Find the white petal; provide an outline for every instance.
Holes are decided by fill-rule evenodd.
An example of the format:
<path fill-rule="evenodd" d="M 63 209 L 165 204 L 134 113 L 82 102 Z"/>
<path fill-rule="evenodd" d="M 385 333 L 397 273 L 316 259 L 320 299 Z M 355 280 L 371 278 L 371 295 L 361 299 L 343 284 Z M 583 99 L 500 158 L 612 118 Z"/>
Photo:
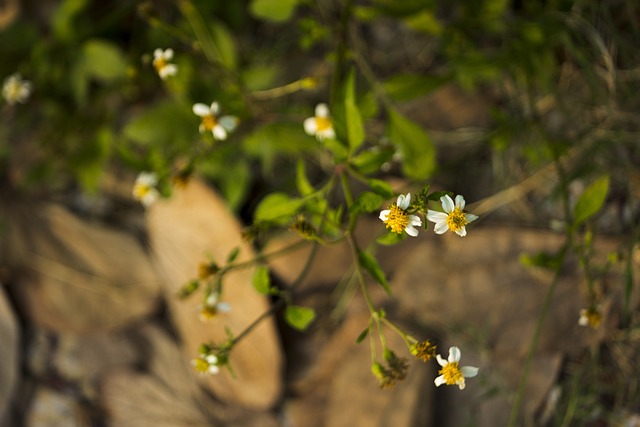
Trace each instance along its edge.
<path fill-rule="evenodd" d="M 460 210 L 463 210 L 465 206 L 466 203 L 464 197 L 461 195 L 457 195 L 455 199 L 455 206 L 460 208 Z"/>
<path fill-rule="evenodd" d="M 164 51 L 163 55 L 166 60 L 170 60 L 173 58 L 174 52 L 171 48 L 169 48 Z"/>
<path fill-rule="evenodd" d="M 318 117 L 328 118 L 329 116 L 329 110 L 327 105 L 323 103 L 321 103 L 316 106 L 315 111 L 315 116 Z"/>
<path fill-rule="evenodd" d="M 176 75 L 178 70 L 176 65 L 172 64 L 168 64 L 161 68 L 159 72 L 159 76 L 163 79 L 165 79 L 170 76 Z"/>
<path fill-rule="evenodd" d="M 218 102 L 215 101 L 211 103 L 210 110 L 210 114 L 216 116 L 219 114 L 220 108 Z"/>
<path fill-rule="evenodd" d="M 463 390 L 465 387 L 466 386 L 464 378 L 458 382 L 457 381 L 457 385 L 458 385 L 460 390 Z"/>
<path fill-rule="evenodd" d="M 205 357 L 205 361 L 209 364 L 213 365 L 217 364 L 218 360 L 217 356 L 210 354 Z"/>
<path fill-rule="evenodd" d="M 447 223 L 446 220 L 444 221 L 436 222 L 434 228 L 435 233 L 438 234 L 443 234 L 447 232 L 449 228 Z"/>
<path fill-rule="evenodd" d="M 454 232 L 458 235 L 462 237 L 465 237 L 467 233 L 466 228 L 467 227 L 462 227 L 456 231 Z"/>
<path fill-rule="evenodd" d="M 149 207 L 158 199 L 160 194 L 159 193 L 156 189 L 150 189 L 141 200 L 141 202 L 145 207 Z"/>
<path fill-rule="evenodd" d="M 217 307 L 220 312 L 226 313 L 231 311 L 231 304 L 225 302 L 222 302 L 218 303 Z"/>
<path fill-rule="evenodd" d="M 436 359 L 441 366 L 446 366 L 449 362 L 443 358 L 438 354 L 437 356 L 436 354 Z"/>
<path fill-rule="evenodd" d="M 449 195 L 445 195 L 440 198 L 442 204 L 443 210 L 447 213 L 449 213 L 453 211 L 455 206 L 453 201 Z"/>
<path fill-rule="evenodd" d="M 161 58 L 163 56 L 163 52 L 162 49 L 158 48 L 156 49 L 155 49 L 153 54 L 154 56 L 154 58 Z"/>
<path fill-rule="evenodd" d="M 426 216 L 427 220 L 434 222 L 439 222 L 446 221 L 448 217 L 448 215 L 444 213 L 436 211 L 430 210 L 428 210 Z"/>
<path fill-rule="evenodd" d="M 238 123 L 239 120 L 234 116 L 222 116 L 218 121 L 222 127 L 224 127 L 228 132 L 232 132 L 236 127 Z"/>
<path fill-rule="evenodd" d="M 217 125 L 213 127 L 212 132 L 213 135 L 215 139 L 220 140 L 225 140 L 227 137 L 227 133 L 225 129 L 221 125 Z"/>
<path fill-rule="evenodd" d="M 389 217 L 390 211 L 391 210 L 384 210 L 380 212 L 379 218 L 383 221 L 387 221 Z"/>
<path fill-rule="evenodd" d="M 317 131 L 317 125 L 315 117 L 313 117 L 305 119 L 303 124 L 305 132 L 309 135 L 315 135 Z"/>
<path fill-rule="evenodd" d="M 466 213 L 465 216 L 467 223 L 474 221 L 479 217 L 473 214 Z"/>
<path fill-rule="evenodd" d="M 218 374 L 220 369 L 219 368 L 217 365 L 210 365 L 208 368 L 208 373 L 214 375 Z"/>
<path fill-rule="evenodd" d="M 210 108 L 206 105 L 201 103 L 197 103 L 193 105 L 192 110 L 194 114 L 200 117 L 204 117 L 210 115 Z"/>
<path fill-rule="evenodd" d="M 465 366 L 460 368 L 462 375 L 466 378 L 472 378 L 476 376 L 478 374 L 479 368 L 470 366 Z"/>
<path fill-rule="evenodd" d="M 409 224 L 413 226 L 420 226 L 422 225 L 422 221 L 420 217 L 416 215 L 409 215 Z"/>
<path fill-rule="evenodd" d="M 449 354 L 448 361 L 451 363 L 459 362 L 459 361 L 461 357 L 461 352 L 459 348 L 455 346 L 454 346 L 449 349 Z"/>
<path fill-rule="evenodd" d="M 320 139 L 334 139 L 335 137 L 335 133 L 332 127 L 325 129 L 316 133 L 316 136 Z"/>
<path fill-rule="evenodd" d="M 434 382 L 435 385 L 438 386 L 442 385 L 446 383 L 446 381 L 443 375 L 441 375 L 435 379 Z"/>
<path fill-rule="evenodd" d="M 405 210 L 409 207 L 411 199 L 411 196 L 408 192 L 406 196 L 400 194 L 397 199 L 397 204 L 400 209 Z"/>
<path fill-rule="evenodd" d="M 409 224 L 405 227 L 405 232 L 409 235 L 413 237 L 415 237 L 418 235 L 418 231 L 413 225 Z"/>

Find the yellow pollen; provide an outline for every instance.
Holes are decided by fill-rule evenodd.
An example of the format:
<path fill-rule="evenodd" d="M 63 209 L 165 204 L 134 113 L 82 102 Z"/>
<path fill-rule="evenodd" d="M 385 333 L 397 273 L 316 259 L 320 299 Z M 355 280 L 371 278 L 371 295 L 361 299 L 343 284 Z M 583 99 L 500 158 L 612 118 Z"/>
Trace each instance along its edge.
<path fill-rule="evenodd" d="M 157 72 L 159 73 L 167 64 L 167 62 L 165 58 L 163 57 L 158 57 L 153 60 L 153 65 Z"/>
<path fill-rule="evenodd" d="M 210 131 L 217 125 L 217 121 L 215 116 L 211 115 L 207 115 L 203 117 L 202 118 L 202 125 L 205 130 Z"/>
<path fill-rule="evenodd" d="M 199 372 L 204 373 L 208 372 L 209 366 L 208 362 L 202 358 L 198 358 L 198 359 L 193 360 L 192 364 L 193 364 L 194 369 Z"/>
<path fill-rule="evenodd" d="M 326 117 L 315 117 L 316 121 L 317 131 L 320 132 L 325 131 L 331 128 L 332 127 L 332 123 L 330 119 Z"/>
<path fill-rule="evenodd" d="M 439 374 L 443 375 L 447 385 L 451 385 L 458 384 L 463 381 L 464 381 L 464 377 L 461 372 L 459 366 L 458 362 L 450 362 L 439 371 Z"/>
<path fill-rule="evenodd" d="M 387 228 L 396 233 L 401 234 L 406 228 L 409 223 L 409 215 L 395 204 L 389 207 L 390 212 L 388 218 L 385 222 Z"/>
<path fill-rule="evenodd" d="M 133 193 L 135 198 L 139 200 L 143 199 L 149 192 L 151 189 L 148 185 L 142 184 L 135 184 L 134 186 Z"/>
<path fill-rule="evenodd" d="M 447 221 L 448 228 L 453 231 L 456 232 L 462 229 L 468 222 L 465 215 L 459 207 L 455 207 L 453 211 L 448 214 Z"/>

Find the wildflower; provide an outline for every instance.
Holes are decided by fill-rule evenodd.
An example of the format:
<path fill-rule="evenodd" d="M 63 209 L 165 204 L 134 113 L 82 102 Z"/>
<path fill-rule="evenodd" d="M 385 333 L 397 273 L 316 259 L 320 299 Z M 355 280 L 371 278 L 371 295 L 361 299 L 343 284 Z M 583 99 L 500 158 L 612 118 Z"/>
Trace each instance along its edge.
<path fill-rule="evenodd" d="M 602 322 L 603 316 L 599 309 L 595 307 L 585 309 L 580 310 L 580 316 L 578 322 L 580 326 L 589 326 L 594 329 L 598 328 Z"/>
<path fill-rule="evenodd" d="M 215 140 L 225 140 L 229 132 L 233 131 L 236 127 L 238 122 L 237 118 L 233 116 L 223 116 L 218 118 L 220 108 L 218 102 L 213 102 L 210 106 L 200 103 L 194 104 L 192 110 L 196 115 L 202 118 L 202 121 L 199 127 L 200 134 L 206 131 L 211 131 Z"/>
<path fill-rule="evenodd" d="M 390 388 L 394 386 L 399 380 L 393 376 L 391 371 L 378 362 L 374 362 L 371 367 L 371 370 L 374 376 L 378 379 L 378 383 L 381 388 Z"/>
<path fill-rule="evenodd" d="M 435 357 L 436 355 L 436 345 L 432 343 L 428 340 L 424 340 L 426 341 L 416 342 L 410 346 L 410 352 L 415 358 L 426 362 Z"/>
<path fill-rule="evenodd" d="M 199 372 L 204 375 L 207 374 L 214 375 L 219 373 L 220 367 L 220 363 L 217 356 L 212 354 L 201 353 L 198 358 L 192 360 L 191 363 L 195 370 Z"/>
<path fill-rule="evenodd" d="M 439 212 L 428 209 L 426 218 L 435 223 L 434 230 L 436 234 L 444 234 L 448 229 L 462 237 L 466 235 L 466 224 L 476 220 L 479 216 L 463 212 L 465 201 L 462 195 L 455 196 L 455 205 L 450 196 L 446 195 L 440 198 L 444 212 Z"/>
<path fill-rule="evenodd" d="M 317 232 L 314 226 L 302 215 L 298 215 L 294 220 L 291 226 L 291 230 L 295 231 L 302 237 L 307 240 L 312 240 L 317 237 Z"/>
<path fill-rule="evenodd" d="M 134 198 L 142 203 L 146 207 L 148 207 L 158 199 L 160 195 L 159 191 L 155 187 L 158 183 L 156 174 L 151 172 L 141 172 L 138 176 L 135 182 L 132 193 Z"/>
<path fill-rule="evenodd" d="M 392 350 L 386 349 L 384 352 L 384 358 L 388 365 L 388 371 L 391 377 L 395 379 L 397 382 L 402 381 L 406 378 L 408 367 L 407 359 L 398 357 Z"/>
<path fill-rule="evenodd" d="M 305 119 L 303 125 L 306 133 L 313 136 L 320 140 L 325 139 L 331 139 L 335 138 L 335 134 L 330 116 L 329 110 L 327 104 L 321 103 L 315 107 L 315 116 Z"/>
<path fill-rule="evenodd" d="M 174 53 L 172 49 L 163 50 L 159 48 L 154 51 L 154 57 L 152 63 L 158 74 L 163 80 L 168 77 L 173 76 L 177 74 L 178 68 L 175 64 L 170 63 Z"/>
<path fill-rule="evenodd" d="M 229 312 L 231 308 L 230 304 L 223 302 L 218 302 L 218 295 L 214 293 L 210 293 L 205 299 L 204 303 L 201 307 L 199 316 L 202 321 L 209 321 L 215 319 L 219 313 L 224 313 Z"/>
<path fill-rule="evenodd" d="M 212 262 L 201 262 L 198 267 L 198 275 L 199 279 L 203 280 L 207 280 L 211 276 L 217 273 L 220 269 L 216 263 Z"/>
<path fill-rule="evenodd" d="M 409 192 L 407 195 L 399 195 L 396 203 L 392 204 L 388 209 L 381 211 L 379 217 L 386 225 L 393 232 L 400 234 L 404 231 L 409 235 L 414 237 L 418 235 L 418 231 L 415 226 L 422 226 L 422 220 L 418 216 L 407 213 L 411 200 L 411 196 Z"/>
<path fill-rule="evenodd" d="M 459 389 L 461 390 L 465 388 L 465 378 L 475 377 L 478 372 L 479 368 L 469 366 L 459 367 L 459 362 L 461 355 L 460 349 L 454 346 L 449 349 L 449 353 L 448 360 L 443 359 L 440 355 L 436 355 L 436 359 L 442 368 L 439 372 L 440 375 L 434 381 L 435 385 L 439 386 L 443 384 L 452 385 L 458 385 Z"/>
<path fill-rule="evenodd" d="M 19 73 L 15 73 L 4 79 L 2 90 L 2 95 L 9 105 L 13 105 L 16 103 L 25 103 L 28 99 L 32 90 L 32 86 L 30 82 L 26 80 L 23 80 Z"/>

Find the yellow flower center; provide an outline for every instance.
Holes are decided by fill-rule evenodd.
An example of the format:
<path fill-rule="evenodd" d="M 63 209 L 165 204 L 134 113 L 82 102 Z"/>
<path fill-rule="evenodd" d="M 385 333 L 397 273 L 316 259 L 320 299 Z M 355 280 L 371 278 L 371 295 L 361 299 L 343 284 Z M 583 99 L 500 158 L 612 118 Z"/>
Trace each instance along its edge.
<path fill-rule="evenodd" d="M 158 57 L 153 60 L 153 65 L 156 70 L 159 73 L 166 65 L 167 67 L 167 62 L 165 58 L 163 57 Z"/>
<path fill-rule="evenodd" d="M 459 366 L 458 362 L 450 362 L 442 368 L 439 372 L 440 375 L 443 375 L 447 385 L 451 385 L 458 384 L 464 380 L 464 376 L 463 376 Z"/>
<path fill-rule="evenodd" d="M 400 208 L 395 204 L 389 207 L 390 212 L 388 218 L 385 222 L 387 228 L 389 228 L 394 232 L 400 234 L 404 231 L 409 223 L 409 216 L 404 210 Z"/>
<path fill-rule="evenodd" d="M 202 125 L 205 130 L 210 131 L 217 125 L 217 120 L 215 116 L 211 115 L 207 115 L 203 117 L 202 118 Z"/>
<path fill-rule="evenodd" d="M 209 363 L 205 360 L 202 358 L 197 358 L 199 359 L 195 359 L 191 362 L 195 370 L 201 373 L 207 373 L 209 368 Z"/>
<path fill-rule="evenodd" d="M 149 193 L 151 189 L 148 185 L 142 184 L 135 184 L 134 186 L 133 193 L 135 198 L 139 200 L 141 200 Z"/>
<path fill-rule="evenodd" d="M 320 132 L 326 131 L 332 127 L 332 123 L 330 119 L 326 117 L 315 117 L 316 121 L 317 131 Z"/>
<path fill-rule="evenodd" d="M 217 306 L 212 306 L 206 305 L 202 307 L 202 308 L 199 315 L 201 320 L 206 321 L 212 320 L 216 318 L 219 312 Z"/>
<path fill-rule="evenodd" d="M 462 229 L 468 222 L 465 215 L 459 207 L 455 207 L 453 211 L 448 214 L 447 221 L 448 228 L 453 231 L 456 232 Z"/>

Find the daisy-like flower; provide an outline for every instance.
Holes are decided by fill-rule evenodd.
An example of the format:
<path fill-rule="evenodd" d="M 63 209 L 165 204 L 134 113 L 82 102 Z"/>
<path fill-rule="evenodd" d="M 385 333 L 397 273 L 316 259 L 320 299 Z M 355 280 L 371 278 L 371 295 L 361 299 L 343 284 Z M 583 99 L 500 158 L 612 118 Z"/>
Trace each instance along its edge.
<path fill-rule="evenodd" d="M 13 105 L 17 103 L 25 103 L 28 99 L 32 90 L 32 86 L 30 82 L 23 79 L 19 73 L 16 73 L 4 79 L 2 90 L 2 95 L 9 105 Z"/>
<path fill-rule="evenodd" d="M 426 341 L 416 342 L 410 346 L 410 353 L 416 358 L 425 362 L 426 362 L 435 357 L 436 353 L 436 345 L 428 340 L 424 340 Z"/>
<path fill-rule="evenodd" d="M 463 210 L 466 203 L 462 195 L 455 196 L 455 206 L 453 200 L 447 195 L 440 198 L 444 212 L 439 212 L 431 210 L 427 210 L 426 218 L 435 223 L 434 230 L 436 234 L 444 234 L 448 229 L 463 237 L 466 235 L 466 225 L 479 217 L 469 213 L 464 213 Z"/>
<path fill-rule="evenodd" d="M 310 135 L 315 136 L 318 140 L 335 138 L 335 133 L 327 104 L 321 103 L 315 107 L 315 116 L 305 119 L 303 124 L 305 132 Z"/>
<path fill-rule="evenodd" d="M 214 375 L 219 373 L 220 369 L 218 357 L 212 354 L 200 354 L 198 358 L 192 360 L 191 363 L 194 369 L 204 375 L 208 374 L 210 375 Z"/>
<path fill-rule="evenodd" d="M 170 49 L 163 50 L 159 48 L 153 52 L 154 57 L 152 63 L 158 74 L 163 80 L 168 77 L 173 76 L 177 74 L 178 68 L 175 64 L 169 62 L 173 59 L 174 50 Z"/>
<path fill-rule="evenodd" d="M 392 204 L 388 209 L 381 211 L 379 217 L 393 233 L 401 234 L 404 230 L 409 235 L 414 237 L 418 235 L 418 231 L 415 226 L 422 226 L 422 220 L 418 216 L 407 213 L 411 200 L 411 194 L 407 192 L 407 195 L 399 195 L 396 203 Z"/>
<path fill-rule="evenodd" d="M 454 346 L 449 349 L 449 355 L 447 361 L 439 355 L 436 356 L 437 361 L 443 368 L 437 373 L 441 374 L 434 381 L 435 385 L 439 386 L 443 384 L 452 385 L 458 385 L 459 389 L 461 390 L 465 388 L 465 378 L 470 378 L 475 377 L 478 373 L 479 368 L 468 366 L 460 367 L 459 363 L 461 356 L 461 352 L 459 348 Z"/>
<path fill-rule="evenodd" d="M 590 308 L 586 309 L 582 309 L 580 312 L 580 316 L 578 322 L 579 326 L 589 326 L 594 329 L 598 328 L 602 322 L 603 316 L 598 308 Z"/>
<path fill-rule="evenodd" d="M 214 293 L 210 293 L 205 299 L 204 304 L 200 307 L 200 311 L 199 316 L 202 321 L 210 321 L 214 319 L 221 313 L 226 313 L 231 310 L 231 306 L 229 303 L 223 302 L 218 301 L 218 295 Z"/>
<path fill-rule="evenodd" d="M 138 176 L 133 187 L 132 193 L 134 198 L 142 203 L 146 207 L 148 207 L 156 201 L 160 197 L 160 193 L 155 187 L 158 182 L 156 174 L 152 172 L 141 172 Z"/>
<path fill-rule="evenodd" d="M 210 106 L 200 103 L 195 104 L 192 109 L 194 113 L 202 119 L 199 129 L 200 133 L 203 133 L 208 131 L 212 132 L 214 139 L 219 140 L 225 140 L 229 132 L 232 132 L 236 127 L 238 123 L 238 119 L 234 116 L 226 116 L 218 117 L 220 109 L 219 104 L 214 101 Z"/>

